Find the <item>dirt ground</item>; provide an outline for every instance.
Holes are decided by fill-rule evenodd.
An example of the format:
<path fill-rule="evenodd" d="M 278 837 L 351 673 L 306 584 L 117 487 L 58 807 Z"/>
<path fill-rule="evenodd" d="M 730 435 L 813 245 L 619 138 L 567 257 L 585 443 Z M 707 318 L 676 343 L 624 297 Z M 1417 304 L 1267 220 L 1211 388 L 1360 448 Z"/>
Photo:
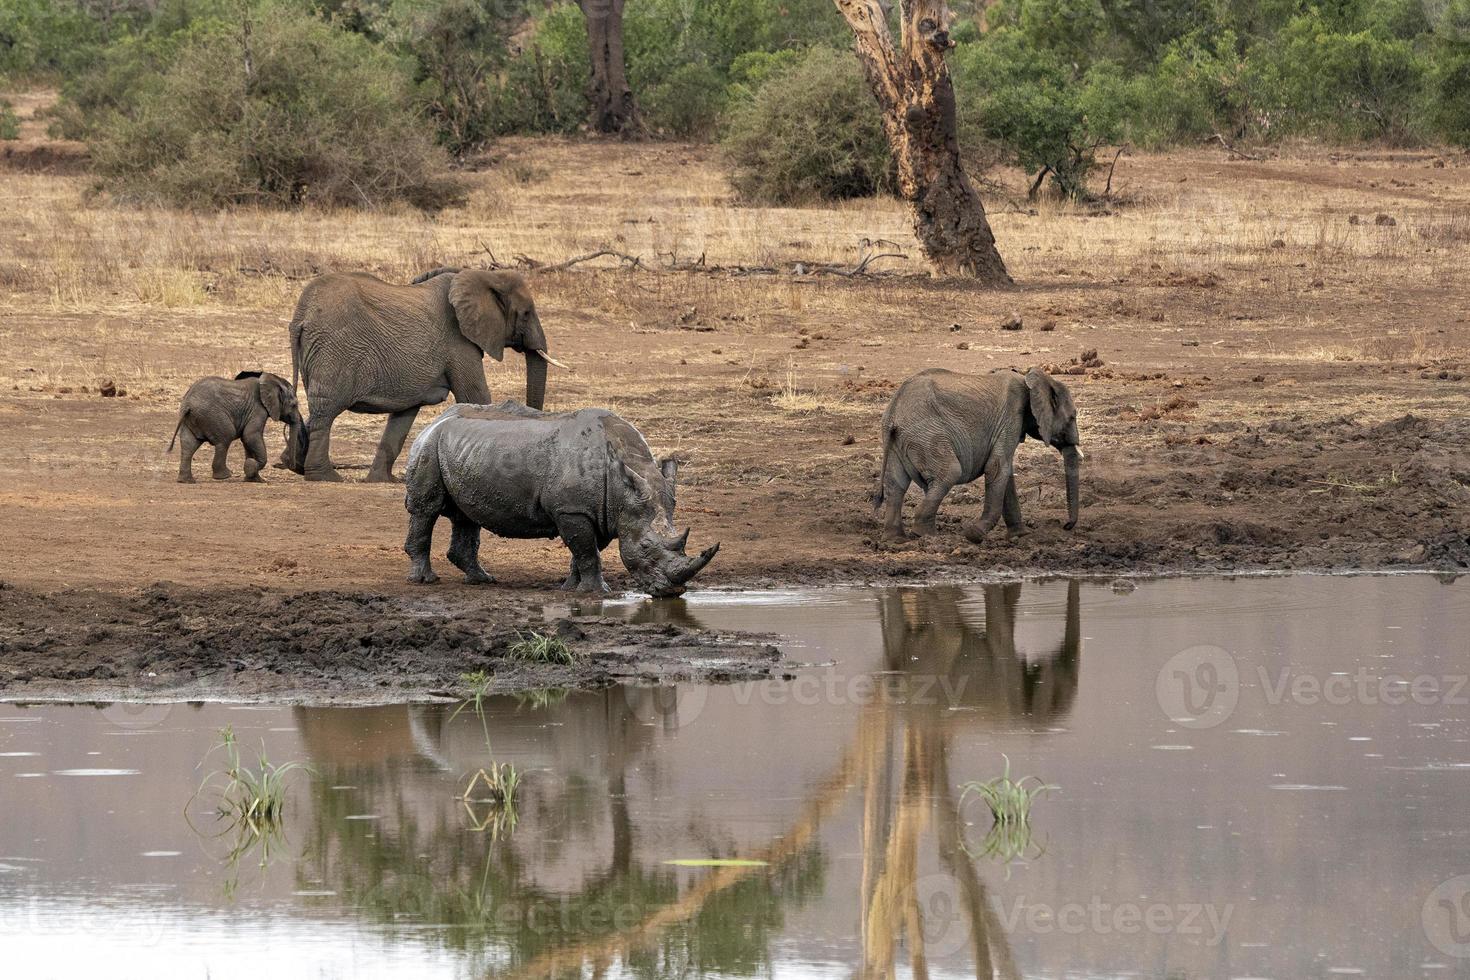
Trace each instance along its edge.
<path fill-rule="evenodd" d="M 502 584 L 477 591 L 449 576 L 432 588 L 407 586 L 401 487 L 311 484 L 275 469 L 266 484 L 172 482 L 178 459 L 164 453 L 184 388 L 198 376 L 259 367 L 290 375 L 285 322 L 305 278 L 327 269 L 365 269 L 396 280 L 439 264 L 562 260 L 603 246 L 640 258 L 636 268 L 609 257 L 531 278 L 553 353 L 574 371 L 552 373 L 548 408 L 608 406 L 642 428 L 656 452 L 681 458 L 680 523 L 692 526 L 691 546 L 724 545 L 698 585 L 736 587 L 1050 573 L 1165 573 L 1267 569 L 1470 569 L 1470 157 L 1457 153 L 1284 149 L 1263 160 L 1231 159 L 1221 150 L 1121 157 L 1113 184 L 1120 200 L 1091 207 L 1020 201 L 1024 174 L 997 174 L 988 195 L 997 239 L 1018 285 L 1004 291 L 927 278 L 901 205 L 884 199 L 805 209 L 735 207 L 714 149 L 677 145 L 508 140 L 468 173 L 470 204 L 442 214 L 186 214 L 130 208 L 92 192 L 88 175 L 0 168 L 0 335 L 0 577 L 8 585 L 0 636 L 0 687 L 15 655 L 16 630 L 62 623 L 44 610 L 146 601 L 155 582 L 172 582 L 239 627 L 252 619 L 245 595 L 362 594 L 505 612 L 554 597 L 567 562 L 560 543 L 486 541 L 481 558 Z M 878 468 L 878 418 L 897 383 L 925 366 L 977 371 L 1048 364 L 1073 388 L 1085 452 L 1081 524 L 1064 532 L 1061 463 L 1055 452 L 1027 443 L 1016 457 L 1027 534 L 967 544 L 957 526 L 981 502 L 978 484 L 956 490 L 940 513 L 940 535 L 898 548 L 877 544 L 868 502 Z M 346 415 L 334 432 L 333 453 L 348 475 L 364 472 L 384 420 Z M 495 397 L 520 393 L 522 362 L 487 363 Z M 877 276 L 823 274 L 822 262 L 848 269 L 874 251 L 905 253 L 873 263 Z M 610 549 L 608 579 L 616 590 L 628 582 Z M 999 329 L 1015 313 L 1023 329 Z"/>

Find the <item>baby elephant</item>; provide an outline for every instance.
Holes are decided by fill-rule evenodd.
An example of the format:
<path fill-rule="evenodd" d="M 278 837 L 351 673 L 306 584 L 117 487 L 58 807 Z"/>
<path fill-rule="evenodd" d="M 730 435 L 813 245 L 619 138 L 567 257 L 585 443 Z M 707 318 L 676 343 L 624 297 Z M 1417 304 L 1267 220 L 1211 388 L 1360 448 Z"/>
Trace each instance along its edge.
<path fill-rule="evenodd" d="M 212 477 L 217 480 L 227 479 L 232 475 L 226 466 L 228 447 L 238 438 L 246 449 L 245 480 L 263 483 L 259 474 L 267 459 L 263 434 L 268 421 L 281 421 L 289 428 L 291 444 L 300 443 L 303 427 L 294 391 L 289 382 L 274 374 L 246 370 L 233 378 L 205 377 L 192 384 L 182 401 L 178 423 L 167 450 L 172 451 L 176 439 L 181 449 L 178 482 L 193 483 L 192 458 L 202 442 L 214 446 Z"/>
<path fill-rule="evenodd" d="M 1021 530 L 1021 514 L 1013 477 L 1013 456 L 1018 445 L 1028 436 L 1059 449 L 1065 464 L 1068 517 L 1064 527 L 1070 531 L 1078 522 L 1079 466 L 1081 459 L 1075 406 L 1068 388 L 1037 368 L 1025 374 L 1004 370 L 977 376 L 931 368 L 907 379 L 894 395 L 882 418 L 883 465 L 873 503 L 883 522 L 885 539 L 903 539 L 902 504 L 910 482 L 917 482 L 925 494 L 914 515 L 914 531 L 921 535 L 934 533 L 936 512 L 945 495 L 956 485 L 985 477 L 985 503 L 979 518 L 962 526 L 965 537 L 978 544 L 1002 517 L 1012 534 Z"/>

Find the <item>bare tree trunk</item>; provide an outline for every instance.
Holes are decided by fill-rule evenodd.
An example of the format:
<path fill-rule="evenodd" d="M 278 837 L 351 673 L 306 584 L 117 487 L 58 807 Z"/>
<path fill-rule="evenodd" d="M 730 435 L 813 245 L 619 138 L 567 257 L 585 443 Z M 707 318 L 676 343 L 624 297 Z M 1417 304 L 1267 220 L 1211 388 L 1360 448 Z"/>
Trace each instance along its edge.
<path fill-rule="evenodd" d="M 896 47 L 885 13 L 886 0 L 834 0 L 855 35 L 855 49 L 881 111 L 885 133 L 896 162 L 900 194 L 911 207 L 916 235 L 927 257 L 940 273 L 970 276 L 994 285 L 1012 282 L 996 248 L 981 199 L 960 164 L 953 85 L 944 56 L 953 45 L 946 30 L 950 15 L 945 0 L 900 0 L 901 39 Z"/>
<path fill-rule="evenodd" d="M 597 132 L 611 134 L 635 134 L 641 129 L 635 102 L 625 72 L 622 24 L 624 0 L 577 0 L 587 22 L 591 71 L 589 96 L 592 104 L 591 126 Z"/>

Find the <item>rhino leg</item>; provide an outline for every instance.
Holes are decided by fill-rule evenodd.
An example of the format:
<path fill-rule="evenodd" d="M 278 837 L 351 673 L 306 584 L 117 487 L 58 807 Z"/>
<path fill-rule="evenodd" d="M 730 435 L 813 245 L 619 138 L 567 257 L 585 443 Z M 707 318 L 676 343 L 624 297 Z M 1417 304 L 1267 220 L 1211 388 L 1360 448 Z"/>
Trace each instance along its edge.
<path fill-rule="evenodd" d="M 433 571 L 430 564 L 430 550 L 434 524 L 437 519 L 437 514 L 410 513 L 408 532 L 403 549 L 411 559 L 412 567 L 407 580 L 412 583 L 425 584 L 432 584 L 438 581 L 438 577 Z"/>
<path fill-rule="evenodd" d="M 558 518 L 558 533 L 572 553 L 570 574 L 561 588 L 572 591 L 602 593 L 610 591 L 603 578 L 600 554 L 594 527 L 590 519 L 582 515 L 566 515 Z"/>
<path fill-rule="evenodd" d="M 460 513 L 451 514 L 452 528 L 451 544 L 446 556 L 449 561 L 465 573 L 466 583 L 474 585 L 494 583 L 495 579 L 484 570 L 479 561 L 478 556 L 481 527 Z"/>

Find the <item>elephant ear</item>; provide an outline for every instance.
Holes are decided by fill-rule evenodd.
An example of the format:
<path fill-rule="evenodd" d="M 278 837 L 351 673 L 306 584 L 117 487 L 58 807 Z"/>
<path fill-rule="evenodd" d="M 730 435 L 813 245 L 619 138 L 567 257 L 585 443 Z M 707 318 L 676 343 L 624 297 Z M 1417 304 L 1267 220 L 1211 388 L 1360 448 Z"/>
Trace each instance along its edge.
<path fill-rule="evenodd" d="M 507 314 L 509 293 L 522 281 L 516 273 L 496 271 L 472 270 L 455 273 L 449 292 L 449 300 L 454 310 L 460 332 L 486 354 L 497 361 L 502 361 L 504 348 L 511 337 L 512 324 Z"/>
<path fill-rule="evenodd" d="M 1054 383 L 1048 374 L 1037 368 L 1032 368 L 1025 376 L 1025 383 L 1029 393 L 1029 408 L 1036 422 L 1040 440 L 1050 445 L 1060 433 L 1065 423 L 1054 404 Z"/>
<path fill-rule="evenodd" d="M 257 382 L 257 391 L 269 417 L 273 420 L 280 421 L 283 417 L 283 405 L 280 387 L 277 380 L 269 376 L 263 376 Z"/>

